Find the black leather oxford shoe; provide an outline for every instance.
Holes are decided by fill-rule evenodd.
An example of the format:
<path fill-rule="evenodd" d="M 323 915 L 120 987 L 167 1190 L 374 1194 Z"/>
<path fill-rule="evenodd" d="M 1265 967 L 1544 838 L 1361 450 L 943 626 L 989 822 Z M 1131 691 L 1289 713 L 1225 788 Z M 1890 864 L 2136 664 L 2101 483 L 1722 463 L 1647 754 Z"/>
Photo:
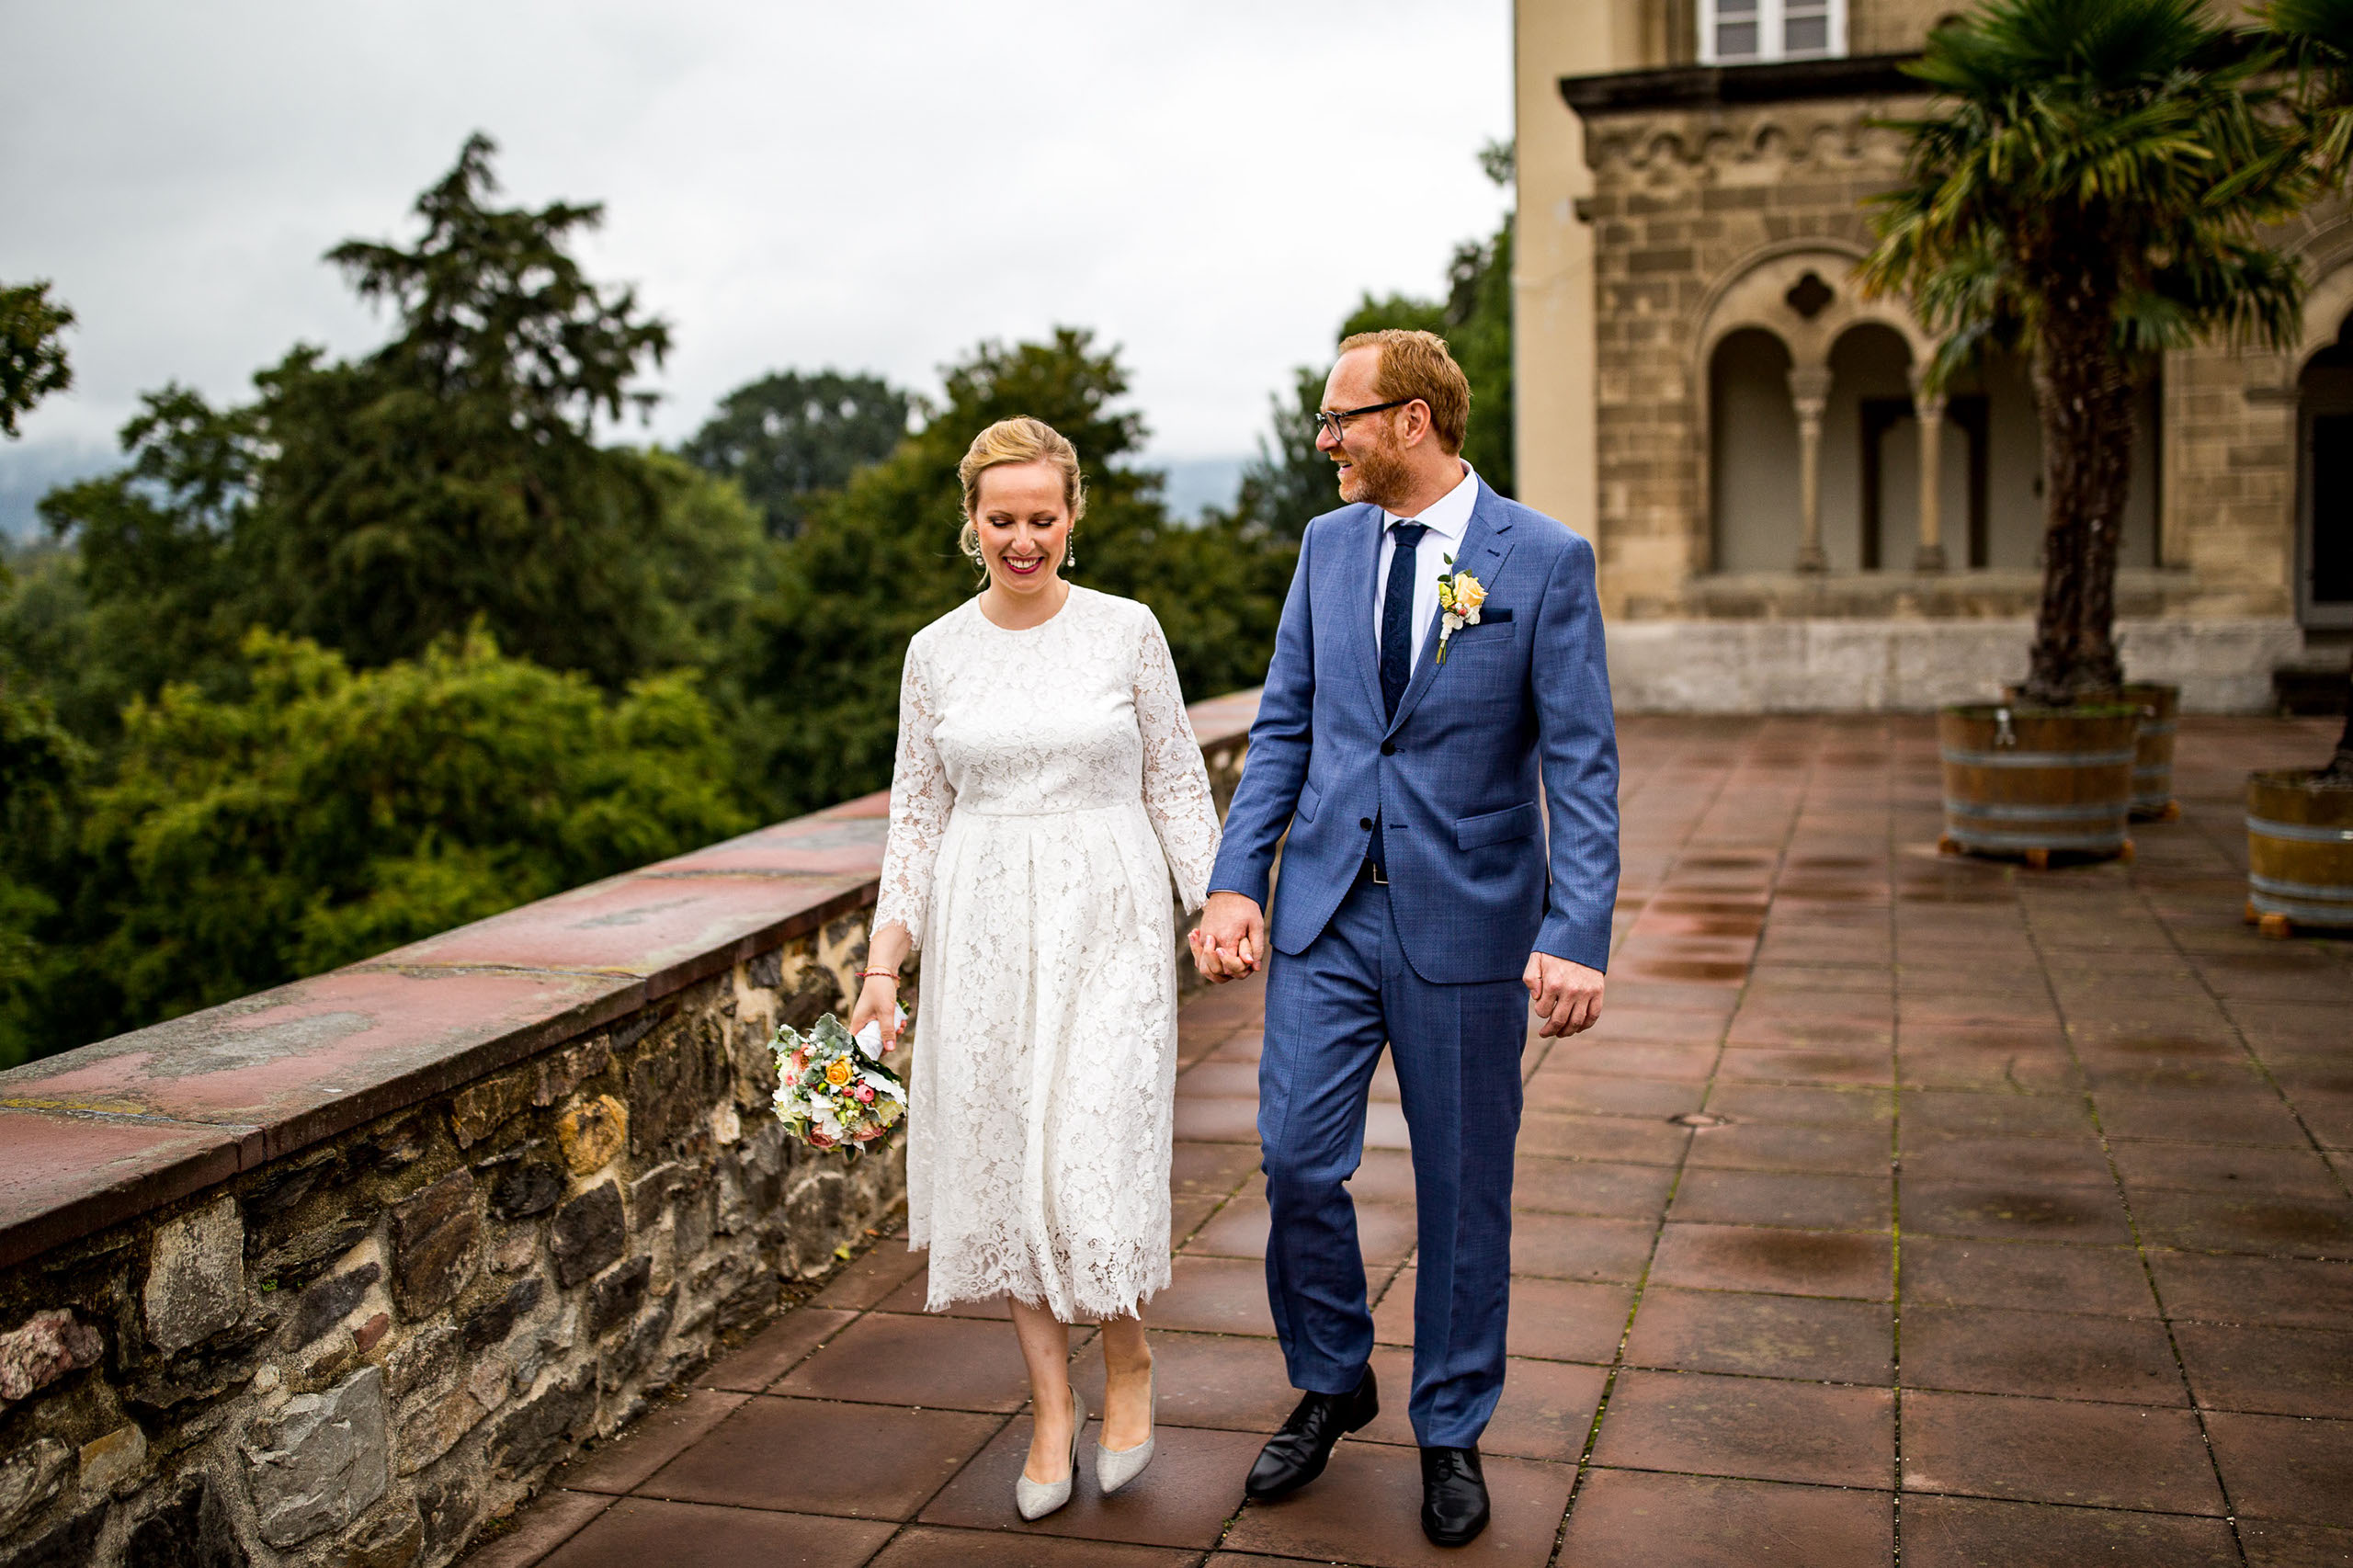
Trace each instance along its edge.
<path fill-rule="evenodd" d="M 1474 1448 L 1422 1448 L 1420 1451 L 1424 1494 L 1421 1520 L 1427 1537 L 1435 1544 L 1449 1547 L 1468 1544 L 1486 1528 L 1491 1515 L 1479 1451 Z"/>
<path fill-rule="evenodd" d="M 1346 1434 L 1362 1428 L 1379 1415 L 1376 1380 L 1369 1365 L 1356 1391 L 1344 1394 L 1306 1393 L 1276 1435 L 1265 1445 L 1245 1483 L 1245 1494 L 1254 1500 L 1273 1501 L 1297 1490 L 1321 1475 L 1336 1443 Z"/>

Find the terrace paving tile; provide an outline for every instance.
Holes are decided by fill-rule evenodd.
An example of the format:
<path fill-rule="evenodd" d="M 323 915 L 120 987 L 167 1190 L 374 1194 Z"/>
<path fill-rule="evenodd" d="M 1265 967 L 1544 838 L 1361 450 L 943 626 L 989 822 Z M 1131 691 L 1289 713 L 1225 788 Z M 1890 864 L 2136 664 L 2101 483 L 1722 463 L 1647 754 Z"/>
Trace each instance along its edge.
<path fill-rule="evenodd" d="M 1103 1498 L 1094 1484 L 1091 1455 L 1083 1445 L 1072 1502 L 1063 1509 L 1035 1522 L 1022 1523 L 1013 1512 L 1014 1484 L 1026 1461 L 1031 1426 L 1026 1415 L 1011 1421 L 921 1513 L 920 1524 L 1004 1530 L 1017 1536 L 1055 1537 L 1200 1551 L 1216 1545 L 1241 1497 L 1242 1483 L 1267 1434 L 1168 1426 L 1158 1427 L 1152 1468 L 1117 1495 Z"/>
<path fill-rule="evenodd" d="M 2217 1412 L 2206 1416 L 2206 1428 L 2234 1508 L 2242 1517 L 2338 1527 L 2347 1520 L 2346 1477 L 2353 1474 L 2353 1421 Z"/>
<path fill-rule="evenodd" d="M 1904 1500 L 1904 1553 L 1906 1568 L 1977 1568 L 1996 1563 L 2003 1568 L 2081 1568 L 2103 1562 L 2135 1568 L 2234 1568 L 2241 1560 L 2228 1523 L 2222 1519 L 1924 1494 Z"/>
<path fill-rule="evenodd" d="M 2097 1245 L 2127 1244 L 2132 1239 L 2122 1201 L 2115 1192 L 2085 1186 L 2039 1186 L 2031 1181 L 1982 1182 L 1907 1179 L 1903 1183 L 1902 1210 L 1904 1231 L 1989 1239 L 2040 1240 Z"/>
<path fill-rule="evenodd" d="M 1595 1449 L 1594 1464 L 1622 1470 L 1646 1470 L 1842 1486 L 1886 1488 L 1892 1484 L 1895 1450 L 1894 1394 L 1891 1389 L 1839 1387 L 1755 1378 L 1631 1369 L 1620 1376 L 1611 1394 L 1610 1412 Z"/>
<path fill-rule="evenodd" d="M 1657 1228 L 1647 1221 L 1522 1211 L 1514 1216 L 1512 1242 L 1513 1268 L 1516 1275 L 1559 1278 L 1633 1282 L 1641 1278 Z"/>
<path fill-rule="evenodd" d="M 1766 1170 L 1694 1169 L 1687 1170 L 1677 1186 L 1670 1216 L 1675 1221 L 1780 1226 L 1807 1229 L 1882 1231 L 1891 1228 L 1892 1183 L 1884 1173 L 1875 1177 Z"/>
<path fill-rule="evenodd" d="M 2040 1135 L 2090 1137 L 2097 1132 L 2083 1096 L 2014 1089 L 1984 1092 L 1906 1088 L 1898 1093 L 1898 1116 L 1902 1141 L 1908 1153 L 1916 1139 L 1928 1135 Z"/>
<path fill-rule="evenodd" d="M 637 1494 L 733 1506 L 896 1520 L 909 1518 L 984 1445 L 1004 1423 L 1000 1416 L 963 1412 L 763 1396 L 751 1398 L 699 1441 L 638 1486 Z"/>
<path fill-rule="evenodd" d="M 631 1497 L 620 1500 L 540 1561 L 549 1568 L 639 1568 L 647 1562 L 714 1562 L 755 1561 L 782 1568 L 858 1568 L 892 1535 L 892 1524 L 733 1506 L 720 1506 Z"/>
<path fill-rule="evenodd" d="M 2097 1141 L 2088 1138 L 1946 1135 L 1925 1138 L 1906 1147 L 1902 1166 L 1907 1181 L 2029 1183 L 2113 1188 L 2115 1176 Z"/>
<path fill-rule="evenodd" d="M 1561 1568 L 1619 1568 L 1632 1562 L 1650 1568 L 1884 1568 L 1893 1556 L 1893 1501 L 1883 1492 L 1597 1469 L 1590 1472 L 1569 1518 L 1558 1560 Z"/>
<path fill-rule="evenodd" d="M 2345 1199 L 2345 1187 L 2322 1156 L 2307 1151 L 2251 1146 L 2119 1141 L 2114 1146 L 2116 1164 L 2129 1191 L 2138 1194 L 2141 1189 L 2177 1189 L 2225 1194 L 2256 1194 L 2326 1201 Z"/>
<path fill-rule="evenodd" d="M 2097 1248 L 1907 1233 L 1902 1245 L 1902 1290 L 1907 1304 L 1997 1307 L 2024 1311 L 2078 1312 L 2136 1317 L 2158 1317 L 2160 1310 L 2138 1256 L 2128 1248 Z"/>
<path fill-rule="evenodd" d="M 2016 1394 L 2143 1405 L 2183 1405 L 2189 1403 L 2164 1327 L 2154 1319 L 1956 1306 L 1914 1305 L 1904 1312 L 1902 1381 L 1906 1388 Z"/>
<path fill-rule="evenodd" d="M 1688 1164 L 1692 1167 L 1824 1174 L 1884 1177 L 1890 1167 L 1892 1142 L 1885 1128 L 1874 1125 L 1847 1127 L 1743 1122 L 1735 1119 L 1731 1125 L 1704 1129 L 1694 1137 Z"/>
<path fill-rule="evenodd" d="M 1894 1096 L 1884 1089 L 1863 1087 L 1809 1087 L 1758 1084 L 1721 1084 L 1708 1096 L 1706 1109 L 1741 1122 L 1833 1126 L 1883 1126 L 1894 1119 Z"/>
<path fill-rule="evenodd" d="M 972 1319 L 873 1312 L 830 1338 L 776 1386 L 776 1392 L 805 1398 L 1004 1413 L 1020 1408 L 1028 1400 L 1026 1373 L 1013 1336 L 996 1324 Z"/>
<path fill-rule="evenodd" d="M 869 1568 L 1195 1568 L 1199 1554 L 1191 1550 L 1140 1547 L 1098 1540 L 1060 1540 L 1022 1531 L 949 1528 L 923 1526 L 903 1530 L 881 1554 L 872 1559 Z"/>
<path fill-rule="evenodd" d="M 1181 1247 L 1184 1254 L 1263 1258 L 1270 1227 L 1269 1206 L 1264 1197 L 1238 1196 L 1231 1199 Z M 1410 1207 L 1359 1199 L 1354 1203 L 1359 1248 L 1369 1267 L 1393 1267 L 1404 1261 L 1416 1245 L 1415 1213 Z"/>
<path fill-rule="evenodd" d="M 2353 1562 L 2353 1530 L 2242 1517 L 2236 1526 L 2251 1568 L 2341 1568 Z"/>
<path fill-rule="evenodd" d="M 1650 1278 L 1656 1283 L 1706 1289 L 1883 1301 L 1892 1295 L 1893 1243 L 1884 1235 L 1672 1222 L 1663 1228 Z"/>
<path fill-rule="evenodd" d="M 1525 1106 L 1529 1111 L 1566 1114 L 1623 1116 L 1662 1119 L 1699 1108 L 1707 1085 L 1698 1081 L 1616 1077 L 1552 1069 L 1549 1065 L 1537 1073 L 1526 1086 Z"/>
<path fill-rule="evenodd" d="M 1222 1545 L 1236 1551 L 1378 1568 L 1433 1568 L 1460 1563 L 1493 1564 L 1497 1568 L 1539 1568 L 1549 1561 L 1575 1474 L 1573 1468 L 1498 1456 L 1483 1460 L 1495 1517 L 1486 1532 L 1458 1550 L 1434 1547 L 1422 1536 L 1417 1518 L 1420 1498 L 1418 1460 L 1413 1449 L 1391 1445 L 1342 1442 L 1319 1481 L 1277 1504 L 1247 1504 L 1226 1533 Z M 1233 1490 L 1238 1494 L 1241 1471 L 1235 1471 Z"/>
<path fill-rule="evenodd" d="M 737 1409 L 751 1395 L 696 1387 L 660 1401 L 632 1424 L 627 1433 L 607 1440 L 562 1466 L 549 1483 L 552 1485 L 577 1492 L 626 1494 L 694 1444 Z"/>
<path fill-rule="evenodd" d="M 2292 1111 L 2274 1095 L 2251 1093 L 2227 1096 L 2202 1093 L 2190 1096 L 2131 1092 L 2103 1087 L 2095 1094 L 2101 1127 L 2109 1138 L 2239 1143 L 2294 1149 L 2309 1149 L 2310 1142 Z"/>
<path fill-rule="evenodd" d="M 2177 1321 L 2264 1324 L 2292 1327 L 2339 1329 L 2353 1322 L 2353 1261 L 2211 1256 L 2154 1250 L 2147 1256 L 2167 1314 Z"/>
<path fill-rule="evenodd" d="M 1515 1165 L 1513 1202 L 1516 1209 L 1616 1218 L 1654 1220 L 1663 1213 L 1677 1176 L 1673 1166 L 1618 1164 L 1522 1155 Z"/>
<path fill-rule="evenodd" d="M 1624 1359 L 1629 1366 L 1876 1385 L 1893 1383 L 1893 1315 L 1886 1303 L 1718 1290 L 1698 1290 L 1654 1284 L 1644 1292 L 1625 1346 Z"/>
<path fill-rule="evenodd" d="M 2073 1505 L 2220 1516 L 2225 1511 L 2195 1417 L 2188 1410 L 2145 1409 L 2130 1405 L 1912 1391 L 1904 1397 L 1903 1487 L 1908 1492 L 1933 1492 Z"/>
<path fill-rule="evenodd" d="M 854 1320 L 856 1313 L 811 1306 L 786 1312 L 704 1370 L 695 1381 L 707 1389 L 749 1392 L 764 1392 L 802 1360 L 824 1340 Z"/>
<path fill-rule="evenodd" d="M 2135 1194 L 2133 1208 L 2144 1239 L 2152 1245 L 2197 1250 L 2343 1259 L 2353 1256 L 2353 1202 L 2150 1190 Z"/>
<path fill-rule="evenodd" d="M 2172 1331 L 2198 1404 L 2204 1409 L 2343 1419 L 2353 1411 L 2353 1332 L 2235 1324 L 2177 1324 Z"/>
<path fill-rule="evenodd" d="M 1530 1112 L 1523 1117 L 1517 1147 L 1522 1154 L 1600 1161 L 1672 1165 L 1679 1160 L 1689 1137 L 1688 1130 L 1665 1121 L 1614 1116 L 1575 1116 Z"/>

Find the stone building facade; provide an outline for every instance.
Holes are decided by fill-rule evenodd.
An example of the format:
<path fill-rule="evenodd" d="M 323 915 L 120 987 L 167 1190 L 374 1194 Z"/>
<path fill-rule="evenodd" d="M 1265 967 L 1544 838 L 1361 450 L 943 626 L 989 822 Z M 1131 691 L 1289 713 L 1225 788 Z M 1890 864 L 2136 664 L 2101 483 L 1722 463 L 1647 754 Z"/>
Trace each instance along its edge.
<path fill-rule="evenodd" d="M 1987 694 L 2023 673 L 2042 526 L 2040 443 L 2027 368 L 2000 358 L 1938 397 L 1918 381 L 1933 343 L 1901 300 L 1866 298 L 1853 274 L 1872 241 L 1868 202 L 1900 178 L 1904 141 L 1882 124 L 1927 107 L 1898 66 L 1949 7 L 1911 0 L 1518 0 L 1518 439 L 1522 497 L 1596 540 L 1618 695 L 1627 708 L 1718 710 L 1915 707 Z M 2273 669 L 2353 629 L 2353 214 L 2332 203 L 2278 235 L 2313 279 L 2303 342 L 2284 355 L 2217 346 L 2170 354 L 2143 395 L 2120 582 L 2120 634 L 2134 677 L 2181 681 L 2191 708 L 2245 710 L 2268 704 Z"/>

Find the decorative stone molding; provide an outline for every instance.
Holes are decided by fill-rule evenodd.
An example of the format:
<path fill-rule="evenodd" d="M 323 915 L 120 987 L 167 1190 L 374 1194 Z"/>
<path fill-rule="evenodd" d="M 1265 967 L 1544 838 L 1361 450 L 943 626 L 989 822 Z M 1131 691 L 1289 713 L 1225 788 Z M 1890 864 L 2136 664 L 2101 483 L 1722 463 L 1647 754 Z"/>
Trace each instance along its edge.
<path fill-rule="evenodd" d="M 616 1430 L 729 1335 L 775 1312 L 789 1284 L 823 1276 L 886 1215 L 904 1189 L 897 1153 L 855 1162 L 790 1146 L 767 1108 L 775 1076 L 766 1043 L 779 1019 L 803 1025 L 847 1005 L 878 880 L 888 798 L 874 795 L 498 915 L 348 968 L 0 1074 L 0 1568 L 202 1563 L 437 1568 L 522 1500 L 584 1440 Z M 1255 692 L 1191 710 L 1222 811 L 1238 778 Z"/>
<path fill-rule="evenodd" d="M 1904 149 L 1904 138 L 1881 121 L 1917 111 L 1925 99 L 1781 103 L 1751 109 L 1682 110 L 1610 118 L 1588 125 L 1585 144 L 1587 165 L 1605 181 L 1633 177 L 1682 179 L 1745 172 L 1745 184 L 1823 172 L 1844 176 L 1863 171 L 1893 179 L 1902 169 Z"/>

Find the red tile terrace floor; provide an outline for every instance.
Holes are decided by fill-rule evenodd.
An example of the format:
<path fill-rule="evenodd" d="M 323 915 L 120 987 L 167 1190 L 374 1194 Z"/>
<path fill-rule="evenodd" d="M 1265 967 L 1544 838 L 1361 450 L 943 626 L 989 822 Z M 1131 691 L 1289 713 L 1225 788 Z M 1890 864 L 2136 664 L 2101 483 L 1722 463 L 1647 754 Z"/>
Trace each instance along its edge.
<path fill-rule="evenodd" d="M 2191 719 L 2182 730 L 2182 821 L 2141 828 L 2137 863 L 2043 871 L 1938 857 L 1938 774 L 1931 727 L 1915 719 L 1653 720 L 1625 725 L 1625 874 L 1607 1020 L 1589 1037 L 1528 1048 L 1508 1386 L 1484 1443 L 1495 1522 L 1471 1549 L 1440 1553 L 1418 1534 L 1416 1462 L 1404 1417 L 1413 1273 L 1412 1175 L 1387 1074 L 1356 1185 L 1392 1407 L 1308 1490 L 1276 1506 L 1242 1506 L 1242 1475 L 1290 1401 L 1264 1299 L 1253 1104 L 1261 1001 L 1255 987 L 1208 994 L 1184 1011 L 1175 1187 L 1175 1283 L 1149 1308 L 1161 1366 L 1161 1454 L 1131 1491 L 1019 1527 L 1009 1496 L 1029 1432 L 1013 1337 L 986 1305 L 922 1316 L 922 1260 L 886 1240 L 621 1437 L 571 1465 L 472 1568 L 753 1562 L 902 1568 L 1229 1568 L 1273 1562 L 1715 1565 L 2061 1568 L 2353 1562 L 2353 941 L 2264 941 L 2243 925 L 2242 772 L 2325 757 L 2332 731 L 2318 723 Z M 1080 1344 L 1081 1386 L 1099 1407 L 1100 1359 Z M 1722 1119 L 1696 1132 L 1669 1119 L 1693 1111 Z"/>

